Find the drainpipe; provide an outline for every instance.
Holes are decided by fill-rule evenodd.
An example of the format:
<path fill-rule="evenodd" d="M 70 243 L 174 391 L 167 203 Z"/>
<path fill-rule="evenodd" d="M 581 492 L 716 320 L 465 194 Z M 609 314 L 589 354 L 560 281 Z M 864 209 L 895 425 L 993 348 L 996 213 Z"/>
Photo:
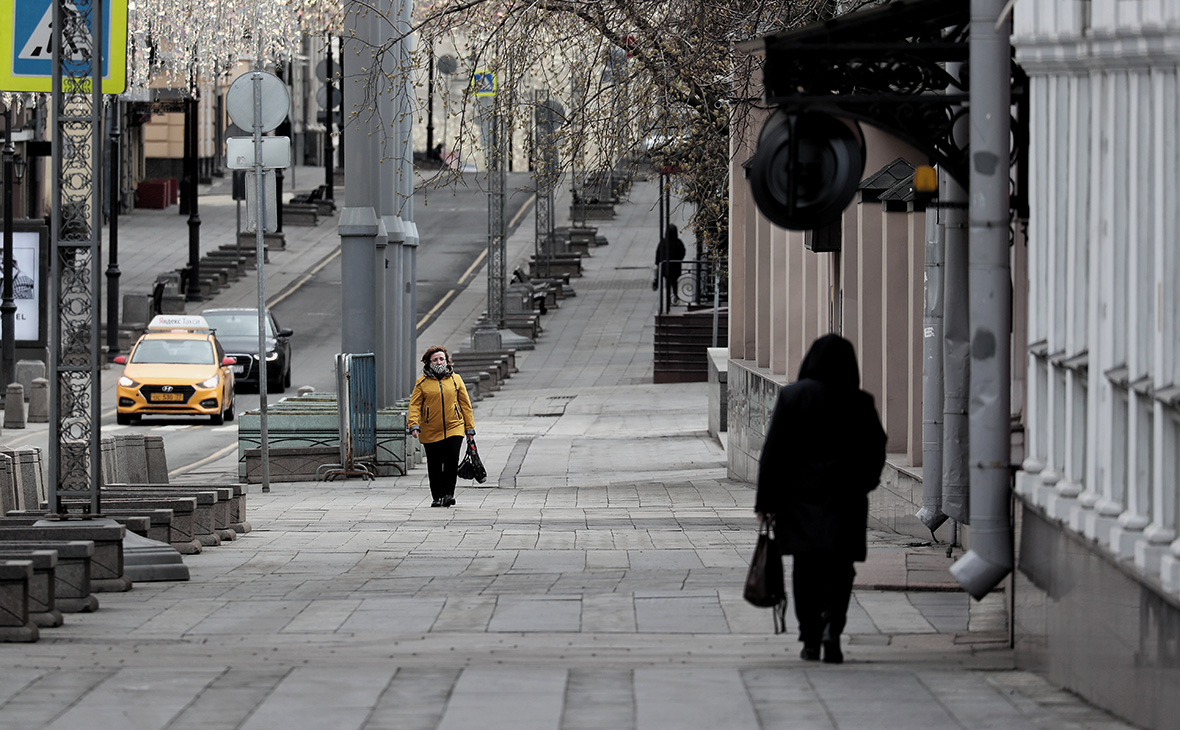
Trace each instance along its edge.
<path fill-rule="evenodd" d="M 967 296 L 968 289 L 966 195 L 960 184 L 947 174 L 943 174 L 940 183 L 940 196 L 945 204 L 938 213 L 944 236 L 944 291 L 956 294 L 944 299 L 943 324 L 943 396 L 940 404 L 943 409 L 942 510 L 958 523 L 969 522 L 968 431 L 969 358 L 970 354 L 968 305 Z"/>
<path fill-rule="evenodd" d="M 972 0 L 970 28 L 971 106 L 969 236 L 969 289 L 971 329 L 971 358 L 969 420 L 971 550 L 951 567 L 951 572 L 965 590 L 978 600 L 991 591 L 1012 570 L 1013 556 L 1010 511 L 1010 432 L 1011 280 L 1009 258 L 1010 65 L 1011 61 L 1010 20 L 1006 19 L 997 28 L 996 21 L 1003 11 L 1004 0 Z"/>
<path fill-rule="evenodd" d="M 942 510 L 942 481 L 941 477 L 943 424 L 942 416 L 943 378 L 942 346 L 943 330 L 943 265 L 944 241 L 938 219 L 938 208 L 932 205 L 926 209 L 925 286 L 923 329 L 922 422 L 923 505 L 916 515 L 933 534 L 948 517 Z"/>

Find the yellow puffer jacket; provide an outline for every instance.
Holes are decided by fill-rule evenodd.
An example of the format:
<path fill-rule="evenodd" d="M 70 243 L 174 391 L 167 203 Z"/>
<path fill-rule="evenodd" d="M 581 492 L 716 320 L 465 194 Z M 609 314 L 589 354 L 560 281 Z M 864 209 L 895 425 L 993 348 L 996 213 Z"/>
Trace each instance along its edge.
<path fill-rule="evenodd" d="M 475 434 L 473 413 L 469 397 L 461 376 L 450 370 L 442 377 L 424 374 L 418 378 L 411 396 L 407 416 L 409 430 L 420 429 L 419 439 L 423 443 L 433 443 L 451 436 Z"/>

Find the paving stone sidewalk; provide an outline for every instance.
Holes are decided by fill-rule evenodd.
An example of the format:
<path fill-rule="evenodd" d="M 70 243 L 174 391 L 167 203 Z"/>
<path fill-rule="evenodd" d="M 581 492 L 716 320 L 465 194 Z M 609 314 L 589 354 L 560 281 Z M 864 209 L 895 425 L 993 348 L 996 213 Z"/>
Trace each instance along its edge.
<path fill-rule="evenodd" d="M 706 433 L 706 385 L 651 385 L 652 322 L 657 302 L 649 287 L 656 214 L 654 185 L 641 182 L 602 230 L 611 243 L 595 249 L 574 297 L 544 319 L 545 332 L 505 388 L 477 404 L 475 415 L 490 480 L 481 487 L 463 486 L 455 509 L 431 509 L 425 469 L 375 481 L 275 484 L 269 494 L 250 493 L 252 533 L 188 559 L 189 582 L 140 584 L 125 594 L 102 594 L 99 612 L 73 615 L 35 644 L 0 647 L 0 730 L 110 728 L 279 730 L 308 728 L 713 730 L 717 728 L 930 729 L 1128 728 L 1012 663 L 1001 594 L 976 604 L 940 577 L 944 547 L 872 532 L 870 560 L 861 567 L 848 627 L 846 665 L 803 663 L 793 633 L 774 636 L 768 612 L 746 605 L 739 595 L 755 534 L 752 485 L 726 478 L 724 446 Z M 482 305 L 480 286 L 472 285 L 419 340 L 461 344 Z M 527 256 L 533 224 L 526 219 L 509 245 L 510 255 Z"/>

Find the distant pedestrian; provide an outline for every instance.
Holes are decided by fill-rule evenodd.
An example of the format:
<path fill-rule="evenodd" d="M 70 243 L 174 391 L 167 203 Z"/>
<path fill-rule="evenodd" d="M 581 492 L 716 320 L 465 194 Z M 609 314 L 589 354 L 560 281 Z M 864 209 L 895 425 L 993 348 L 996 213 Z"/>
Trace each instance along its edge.
<path fill-rule="evenodd" d="M 421 441 L 426 455 L 433 507 L 453 506 L 456 502 L 454 497 L 460 453 L 465 436 L 469 441 L 474 439 L 475 429 L 473 413 L 468 393 L 461 377 L 454 372 L 451 357 L 445 347 L 437 345 L 428 348 L 422 357 L 423 374 L 418 378 L 410 398 L 407 421 L 410 434 Z"/>
<path fill-rule="evenodd" d="M 853 563 L 867 559 L 868 492 L 876 488 L 885 459 L 886 438 L 871 395 L 861 390 L 858 364 L 851 342 L 831 333 L 816 340 L 802 362 L 797 381 L 780 390 L 767 432 L 760 461 L 755 508 L 760 520 L 774 518 L 777 538 L 784 554 L 793 555 L 793 593 L 803 660 L 818 661 L 822 645 L 824 663 L 843 662 L 839 636 L 844 631 L 855 571 Z"/>
<path fill-rule="evenodd" d="M 683 260 L 686 254 L 685 246 L 678 236 L 677 227 L 673 224 L 668 224 L 664 234 L 657 247 L 655 259 L 656 273 L 653 283 L 653 289 L 659 289 L 661 276 L 663 278 L 664 304 L 665 311 L 670 308 L 675 298 L 675 291 L 676 283 L 681 274 Z"/>

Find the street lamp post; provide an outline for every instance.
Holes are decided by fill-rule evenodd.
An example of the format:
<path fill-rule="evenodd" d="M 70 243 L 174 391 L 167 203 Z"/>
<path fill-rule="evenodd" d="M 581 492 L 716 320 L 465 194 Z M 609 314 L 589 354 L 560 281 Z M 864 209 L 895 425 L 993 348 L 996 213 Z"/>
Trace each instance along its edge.
<path fill-rule="evenodd" d="M 186 296 L 186 301 L 195 302 L 203 301 L 199 278 L 200 220 L 198 206 L 198 181 L 199 175 L 197 169 L 198 156 L 197 129 L 197 102 L 195 87 L 193 91 L 194 96 L 185 101 L 185 156 L 189 161 L 190 178 L 185 192 L 188 199 L 189 253 L 189 269 Z"/>
<path fill-rule="evenodd" d="M 336 103 L 333 84 L 335 79 L 334 61 L 332 47 L 332 34 L 327 34 L 325 86 L 326 103 L 324 145 L 323 149 L 325 174 L 325 197 L 329 200 L 334 200 L 333 140 L 332 136 Z"/>
<path fill-rule="evenodd" d="M 116 98 L 111 105 L 112 120 L 110 134 L 109 199 L 109 234 L 108 267 L 105 273 L 108 282 L 107 295 L 107 333 L 108 357 L 112 360 L 120 354 L 118 325 L 119 283 L 121 274 L 118 262 L 118 220 L 121 197 L 121 104 Z"/>
<path fill-rule="evenodd" d="M 15 177 L 14 171 L 15 149 L 13 142 L 13 116 L 11 107 L 7 107 L 4 113 L 5 125 L 5 142 L 3 150 L 4 199 L 3 268 L 3 289 L 0 304 L 0 326 L 3 330 L 0 345 L 0 356 L 2 360 L 4 384 L 9 383 L 14 378 L 15 347 L 15 339 L 14 335 L 16 307 L 13 288 L 13 207 L 15 203 L 14 189 Z"/>

